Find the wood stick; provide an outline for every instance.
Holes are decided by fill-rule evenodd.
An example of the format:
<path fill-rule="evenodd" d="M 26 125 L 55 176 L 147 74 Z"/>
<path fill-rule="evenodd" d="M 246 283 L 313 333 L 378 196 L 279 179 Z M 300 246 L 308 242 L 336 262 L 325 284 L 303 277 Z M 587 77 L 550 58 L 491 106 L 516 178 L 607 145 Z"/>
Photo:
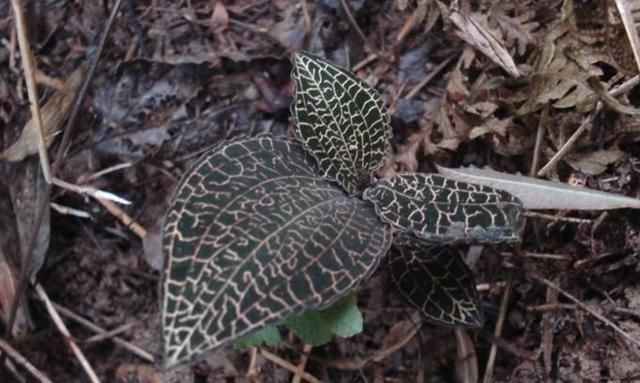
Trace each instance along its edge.
<path fill-rule="evenodd" d="M 498 318 L 494 330 L 494 338 L 500 338 L 505 318 L 513 280 L 511 271 L 509 271 L 506 287 L 502 297 Z M 495 361 L 497 353 L 497 345 L 492 342 L 483 380 L 484 383 L 488 383 L 493 382 L 493 374 L 495 365 Z"/>
<path fill-rule="evenodd" d="M 0 348 L 3 351 L 17 363 L 27 370 L 31 375 L 37 379 L 42 383 L 53 383 L 46 375 L 41 372 L 34 366 L 23 356 L 8 343 L 4 339 L 0 338 Z"/>
<path fill-rule="evenodd" d="M 284 360 L 278 356 L 264 349 L 261 349 L 260 352 L 263 357 L 268 360 L 282 367 L 295 374 L 298 370 L 297 366 L 294 365 Z M 302 370 L 299 374 L 302 378 L 311 383 L 321 383 L 323 382 L 316 378 L 312 375 Z"/>
<path fill-rule="evenodd" d="M 63 306 L 52 302 L 53 306 L 64 316 L 86 327 L 99 334 L 102 334 L 108 331 L 84 318 Z M 141 348 L 129 342 L 118 337 L 115 337 L 110 339 L 116 344 L 143 359 L 151 363 L 154 363 L 154 356 Z"/>
<path fill-rule="evenodd" d="M 300 383 L 302 376 L 301 378 L 300 372 L 304 372 L 312 347 L 310 344 L 305 344 L 303 350 L 302 355 L 299 362 L 297 366 L 297 371 L 294 376 L 291 382 L 292 383 Z"/>
<path fill-rule="evenodd" d="M 27 34 L 27 29 L 26 22 L 23 10 L 24 8 L 21 0 L 11 0 L 17 32 L 18 42 L 23 66 L 30 106 L 32 116 L 37 135 L 39 156 L 44 178 L 47 183 L 51 183 L 51 170 L 42 124 L 42 118 L 39 104 L 39 100 L 35 78 L 36 68 Z"/>
<path fill-rule="evenodd" d="M 92 383 L 101 383 L 95 372 L 81 350 L 77 345 L 49 298 L 45 291 L 40 284 L 36 284 L 35 288 L 37 294 L 44 304 L 55 325 L 63 336 L 82 367 L 85 371 Z"/>

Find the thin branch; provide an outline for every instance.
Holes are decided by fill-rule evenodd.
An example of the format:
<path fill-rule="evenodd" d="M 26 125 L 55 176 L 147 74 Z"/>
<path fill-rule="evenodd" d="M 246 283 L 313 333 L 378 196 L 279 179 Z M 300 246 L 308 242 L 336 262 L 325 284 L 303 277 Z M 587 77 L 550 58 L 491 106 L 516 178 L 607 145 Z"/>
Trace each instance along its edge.
<path fill-rule="evenodd" d="M 101 327 L 76 314 L 72 311 L 54 302 L 53 305 L 58 311 L 62 315 L 80 324 L 97 333 L 102 334 L 106 333 L 107 331 Z M 154 363 L 154 357 L 150 353 L 135 345 L 118 337 L 115 337 L 110 339 L 116 344 L 132 353 L 149 362 Z"/>
<path fill-rule="evenodd" d="M 140 239 L 144 239 L 147 235 L 147 231 L 138 223 L 134 220 L 125 212 L 121 209 L 114 203 L 108 200 L 98 198 L 97 201 L 104 207 L 113 215 L 120 220 L 123 224 L 137 235 Z"/>
<path fill-rule="evenodd" d="M 291 382 L 292 383 L 300 383 L 301 379 L 301 376 L 299 372 L 304 372 L 312 347 L 310 344 L 305 344 L 302 353 L 302 355 L 299 362 L 297 366 L 298 371 L 295 374 Z"/>
<path fill-rule="evenodd" d="M 91 62 L 83 83 L 79 91 L 72 109 L 70 113 L 68 121 L 63 129 L 63 133 L 60 144 L 56 153 L 55 159 L 53 163 L 53 173 L 58 168 L 64 158 L 64 155 L 67 149 L 74 123 L 84 100 L 84 97 L 95 72 L 101 53 L 103 50 L 112 25 L 123 0 L 116 0 L 111 10 L 111 12 L 102 34 L 95 54 L 92 58 Z"/>
<path fill-rule="evenodd" d="M 95 372 L 80 349 L 75 342 L 73 338 L 44 290 L 40 284 L 36 284 L 35 288 L 37 294 L 44 304 L 55 325 L 63 336 L 82 367 L 85 371 L 92 383 L 101 383 Z"/>
<path fill-rule="evenodd" d="M 454 57 L 450 56 L 433 69 L 428 75 L 407 94 L 406 98 L 411 99 L 415 98 L 422 88 L 425 86 L 437 75 L 451 62 Z"/>
<path fill-rule="evenodd" d="M 501 335 L 507 310 L 508 302 L 509 302 L 512 284 L 512 271 L 509 271 L 507 278 L 507 284 L 502 297 L 498 318 L 494 330 L 494 337 L 498 339 Z M 483 380 L 484 383 L 489 383 L 493 381 L 493 374 L 495 365 L 495 361 L 497 353 L 497 345 L 492 342 Z"/>
<path fill-rule="evenodd" d="M 536 138 L 532 160 L 530 172 L 530 176 L 534 177 L 538 169 L 539 163 L 542 144 L 544 137 L 545 129 L 548 118 L 549 109 L 549 105 L 547 103 L 543 108 L 538 124 Z"/>
<path fill-rule="evenodd" d="M 611 328 L 625 339 L 637 346 L 640 347 L 640 340 L 633 337 L 626 332 L 617 325 L 607 318 L 582 302 L 574 296 L 549 280 L 533 272 L 528 271 L 524 274 L 529 278 L 530 278 L 548 287 L 557 291 L 575 304 L 581 309 L 587 312 Z M 507 266 L 514 267 L 514 264 L 506 263 Z"/>
<path fill-rule="evenodd" d="M 344 11 L 350 23 L 371 53 L 378 53 L 378 51 L 368 39 L 360 28 L 352 14 L 350 9 L 346 1 L 347 0 L 340 0 Z"/>
<path fill-rule="evenodd" d="M 531 211 L 527 211 L 523 213 L 524 217 L 545 219 L 550 220 L 556 222 L 566 222 L 580 224 L 592 224 L 594 220 L 588 219 L 579 218 L 571 217 L 566 217 L 536 212 Z"/>
<path fill-rule="evenodd" d="M 15 21 L 17 31 L 18 43 L 20 49 L 21 57 L 30 105 L 31 113 L 38 141 L 37 143 L 40 161 L 45 181 L 50 184 L 52 178 L 49 160 L 42 123 L 42 119 L 37 88 L 35 78 L 36 68 L 27 34 L 27 28 L 21 0 L 11 0 Z"/>
<path fill-rule="evenodd" d="M 136 322 L 131 322 L 118 327 L 106 332 L 98 334 L 82 340 L 83 343 L 95 343 L 100 342 L 111 339 L 135 326 Z"/>
<path fill-rule="evenodd" d="M 17 363 L 27 370 L 31 375 L 37 379 L 42 383 L 53 383 L 46 375 L 41 372 L 34 366 L 23 356 L 8 343 L 0 337 L 0 348 L 3 351 Z"/>
<path fill-rule="evenodd" d="M 636 64 L 636 68 L 640 70 L 640 40 L 632 12 L 630 3 L 632 1 L 624 0 L 615 0 L 616 5 L 621 19 L 623 23 L 634 57 Z"/>
<path fill-rule="evenodd" d="M 298 367 L 284 360 L 278 356 L 264 349 L 261 349 L 260 352 L 263 357 L 268 360 L 282 367 L 295 374 L 299 371 Z M 303 371 L 299 373 L 302 378 L 311 383 L 321 383 L 323 382 L 307 372 Z"/>
<path fill-rule="evenodd" d="M 96 199 L 103 199 L 113 201 L 125 205 L 130 205 L 131 202 L 112 193 L 103 191 L 90 186 L 86 186 L 76 185 L 54 177 L 52 183 L 57 186 L 80 194 L 85 194 L 90 196 Z"/>

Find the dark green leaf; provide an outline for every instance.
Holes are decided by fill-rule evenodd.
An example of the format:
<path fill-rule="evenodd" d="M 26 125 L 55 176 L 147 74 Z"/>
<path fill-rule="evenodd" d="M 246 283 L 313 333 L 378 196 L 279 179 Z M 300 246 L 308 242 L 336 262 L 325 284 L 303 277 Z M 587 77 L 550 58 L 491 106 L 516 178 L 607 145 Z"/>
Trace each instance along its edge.
<path fill-rule="evenodd" d="M 287 318 L 283 323 L 294 332 L 297 336 L 305 342 L 313 346 L 319 346 L 328 343 L 335 335 L 343 337 L 349 337 L 362 332 L 363 326 L 363 319 L 362 314 L 358 308 L 354 296 L 347 296 L 326 309 L 321 311 L 313 310 L 306 311 L 299 315 L 293 315 Z"/>
<path fill-rule="evenodd" d="M 189 361 L 206 351 L 252 333 L 270 324 L 276 324 L 289 315 L 312 308 L 319 309 L 326 307 L 352 290 L 373 271 L 390 245 L 390 228 L 381 222 L 372 208 L 362 201 L 351 198 L 331 182 L 318 178 L 315 172 L 313 160 L 303 150 L 302 145 L 281 139 L 263 137 L 225 143 L 203 156 L 185 176 L 178 187 L 165 220 L 163 238 L 163 249 L 166 259 L 162 288 L 162 329 L 164 361 L 167 367 Z"/>
<path fill-rule="evenodd" d="M 407 243 L 398 247 L 392 247 L 389 265 L 391 279 L 399 292 L 410 304 L 421 311 L 427 319 L 436 324 L 454 326 L 481 327 L 484 321 L 475 284 L 473 275 L 455 249 L 450 247 L 429 245 L 422 243 Z"/>
<path fill-rule="evenodd" d="M 260 346 L 264 344 L 268 346 L 274 346 L 280 342 L 281 336 L 277 326 L 273 325 L 269 325 L 247 337 L 234 342 L 234 347 L 239 350 L 246 350 L 251 348 Z"/>
<path fill-rule="evenodd" d="M 519 240 L 518 229 L 522 208 L 520 201 L 509 193 L 489 187 L 451 180 L 434 174 L 406 173 L 397 175 L 389 180 L 383 180 L 373 187 L 364 191 L 364 198 L 374 204 L 380 217 L 398 230 L 411 234 L 420 239 L 436 243 L 458 243 L 479 242 L 488 243 Z"/>
<path fill-rule="evenodd" d="M 379 167 L 389 152 L 391 132 L 387 112 L 377 92 L 349 71 L 320 58 L 307 54 L 299 53 L 294 56 L 293 78 L 296 85 L 295 101 L 292 107 L 296 134 L 317 159 L 323 176 L 336 180 L 351 194 L 357 194 L 366 182 L 371 171 Z"/>

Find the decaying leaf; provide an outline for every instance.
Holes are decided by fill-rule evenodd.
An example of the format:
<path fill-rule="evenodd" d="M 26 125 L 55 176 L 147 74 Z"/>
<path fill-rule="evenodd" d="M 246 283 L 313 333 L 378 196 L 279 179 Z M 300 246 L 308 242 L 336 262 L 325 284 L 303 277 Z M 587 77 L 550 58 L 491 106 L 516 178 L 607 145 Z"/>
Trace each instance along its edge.
<path fill-rule="evenodd" d="M 296 86 L 295 99 L 292 109 L 295 124 L 294 131 L 318 161 L 322 175 L 334 179 L 351 194 L 359 192 L 368 180 L 369 173 L 379 167 L 390 152 L 391 131 L 387 112 L 378 93 L 363 81 L 355 76 L 349 71 L 320 58 L 308 54 L 296 53 L 294 60 L 294 70 L 292 75 Z"/>
<path fill-rule="evenodd" d="M 0 231 L 0 318 L 6 326 L 9 319 L 10 311 L 13 301 L 16 297 L 16 288 L 20 274 L 21 255 L 20 240 L 17 227 L 16 216 L 13 210 L 12 201 L 8 186 L 6 182 L 0 182 L 0 227 L 3 227 Z M 21 299 L 21 303 L 18 307 L 12 334 L 14 337 L 19 338 L 27 333 L 29 326 L 29 312 L 27 304 L 28 299 Z M 36 166 L 40 165 L 36 162 Z"/>
<path fill-rule="evenodd" d="M 439 243 L 453 243 L 519 241 L 519 222 L 522 206 L 516 198 L 506 192 L 488 187 L 455 181 L 435 174 L 409 173 L 401 173 L 388 180 L 384 179 L 374 186 L 364 191 L 363 198 L 373 203 L 379 216 L 397 230 L 410 234 L 422 240 Z"/>
<path fill-rule="evenodd" d="M 8 186 L 10 193 L 15 223 L 18 232 L 22 267 L 27 267 L 29 280 L 35 282 L 36 275 L 44 263 L 50 240 L 50 209 L 45 209 L 41 224 L 37 234 L 30 265 L 24 265 L 29 245 L 35 224 L 39 206 L 44 203 L 48 206 L 49 196 L 46 189 L 46 185 L 38 158 L 32 157 L 19 164 L 11 164 L 11 170 L 8 175 L 11 181 Z"/>
<path fill-rule="evenodd" d="M 456 376 L 456 381 L 460 383 L 474 383 L 479 381 L 478 366 L 476 351 L 473 342 L 465 330 L 457 327 L 454 331 L 456 342 L 456 354 L 457 354 L 455 366 Z"/>
<path fill-rule="evenodd" d="M 166 260 L 162 288 L 161 323 L 165 366 L 169 367 L 192 360 L 207 351 L 281 321 L 289 315 L 311 309 L 325 308 L 354 289 L 362 280 L 370 275 L 390 246 L 391 229 L 380 221 L 372 207 L 361 200 L 350 197 L 336 185 L 317 176 L 315 162 L 298 143 L 270 137 L 225 142 L 203 156 L 185 176 L 178 187 L 165 220 L 163 245 Z"/>
<path fill-rule="evenodd" d="M 487 24 L 486 16 L 478 13 L 472 13 L 465 15 L 455 10 L 450 13 L 449 18 L 459 30 L 458 35 L 469 44 L 477 49 L 512 76 L 519 77 L 520 73 L 511 55 L 504 46 L 504 41 L 500 38 L 498 34 L 490 30 Z"/>
<path fill-rule="evenodd" d="M 605 171 L 609 165 L 619 161 L 624 157 L 625 153 L 617 148 L 612 148 L 610 149 L 604 149 L 586 153 L 572 153 L 566 156 L 564 159 L 572 168 L 588 175 L 598 175 Z"/>
<path fill-rule="evenodd" d="M 473 275 L 455 249 L 448 247 L 422 244 L 411 241 L 399 246 L 392 247 L 389 263 L 389 267 L 391 279 L 397 290 L 411 305 L 420 310 L 427 320 L 439 325 L 454 326 L 481 327 L 484 320 Z"/>
<path fill-rule="evenodd" d="M 640 199 L 626 197 L 610 193 L 602 192 L 580 187 L 574 187 L 566 184 L 548 181 L 524 176 L 498 172 L 487 168 L 480 169 L 472 167 L 455 169 L 438 166 L 438 171 L 447 177 L 455 180 L 493 187 L 509 192 L 517 197 L 526 209 L 589 210 L 605 210 L 623 208 L 629 208 L 640 209 Z"/>
<path fill-rule="evenodd" d="M 41 109 L 43 133 L 45 137 L 45 142 L 47 147 L 52 143 L 55 136 L 66 119 L 76 98 L 77 93 L 82 83 L 85 73 L 84 67 L 81 65 L 71 74 L 65 83 L 63 88 L 55 93 L 46 103 Z M 17 141 L 0 154 L 0 159 L 15 162 L 23 160 L 27 156 L 34 154 L 38 152 L 38 137 L 34 120 L 30 119 L 25 125 Z"/>

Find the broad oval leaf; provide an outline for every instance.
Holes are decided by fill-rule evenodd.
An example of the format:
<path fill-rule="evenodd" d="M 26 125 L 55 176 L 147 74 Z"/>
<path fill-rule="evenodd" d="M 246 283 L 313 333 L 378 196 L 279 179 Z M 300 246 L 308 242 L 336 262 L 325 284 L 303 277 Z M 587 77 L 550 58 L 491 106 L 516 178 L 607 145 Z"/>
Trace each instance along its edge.
<path fill-rule="evenodd" d="M 422 240 L 438 243 L 471 243 L 475 242 L 490 243 L 519 240 L 518 229 L 522 209 L 522 205 L 517 198 L 506 192 L 488 187 L 451 180 L 436 174 L 405 173 L 381 181 L 375 186 L 365 190 L 363 197 L 373 203 L 380 217 L 400 231 L 411 234 Z"/>
<path fill-rule="evenodd" d="M 473 275 L 466 265 L 457 251 L 451 247 L 408 242 L 400 246 L 393 246 L 390 254 L 389 269 L 391 279 L 401 296 L 407 300 L 410 304 L 422 312 L 427 319 L 435 324 L 451 326 L 481 327 L 484 321 L 484 317 L 481 309 Z"/>
<path fill-rule="evenodd" d="M 335 180 L 351 194 L 360 192 L 370 173 L 380 166 L 390 151 L 391 128 L 385 106 L 376 91 L 349 71 L 318 57 L 304 53 L 297 53 L 294 57 L 294 67 L 292 75 L 296 88 L 292 112 L 295 122 L 294 132 L 318 161 L 323 176 Z"/>
<path fill-rule="evenodd" d="M 165 220 L 163 236 L 163 249 L 166 258 L 162 290 L 162 330 L 164 362 L 167 367 L 190 361 L 207 351 L 281 321 L 290 314 L 313 308 L 324 308 L 355 288 L 360 281 L 370 275 L 388 249 L 391 239 L 390 228 L 377 217 L 374 210 L 363 201 L 351 198 L 336 185 L 316 176 L 313 159 L 305 152 L 300 144 L 281 139 L 262 137 L 225 143 L 203 156 L 184 177 L 178 187 Z"/>

